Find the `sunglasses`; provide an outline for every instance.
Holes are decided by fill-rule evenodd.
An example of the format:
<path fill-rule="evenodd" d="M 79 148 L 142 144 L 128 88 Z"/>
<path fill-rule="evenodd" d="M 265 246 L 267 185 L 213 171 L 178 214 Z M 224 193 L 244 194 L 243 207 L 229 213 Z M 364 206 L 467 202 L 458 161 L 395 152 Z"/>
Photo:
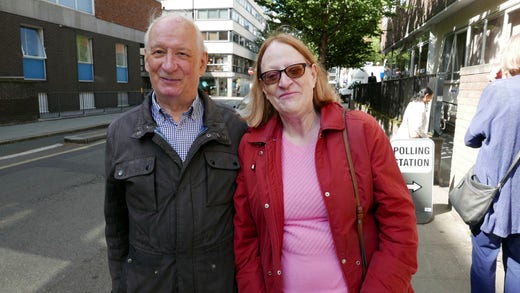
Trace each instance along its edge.
<path fill-rule="evenodd" d="M 298 78 L 304 75 L 306 66 L 310 64 L 302 63 L 297 63 L 280 70 L 272 70 L 262 73 L 259 77 L 266 85 L 270 85 L 278 83 L 281 77 L 283 71 L 289 78 L 293 79 Z"/>

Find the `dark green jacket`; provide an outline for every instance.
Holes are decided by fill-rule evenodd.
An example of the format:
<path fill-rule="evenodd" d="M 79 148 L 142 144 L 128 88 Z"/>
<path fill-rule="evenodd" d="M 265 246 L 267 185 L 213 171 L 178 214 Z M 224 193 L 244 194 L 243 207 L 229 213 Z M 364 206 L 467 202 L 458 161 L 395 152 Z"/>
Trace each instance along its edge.
<path fill-rule="evenodd" d="M 197 292 L 235 292 L 233 248 L 233 195 L 236 187 L 235 180 L 239 167 L 237 149 L 246 125 L 232 108 L 216 103 L 203 93 L 199 91 L 204 107 L 204 125 L 207 129 L 196 138 L 184 162 L 161 135 L 154 132 L 156 126 L 151 113 L 151 96 L 147 96 L 143 104 L 125 113 L 110 125 L 107 134 L 105 165 L 106 183 L 105 205 L 106 235 L 109 265 L 114 292 L 180 292 L 184 293 Z"/>

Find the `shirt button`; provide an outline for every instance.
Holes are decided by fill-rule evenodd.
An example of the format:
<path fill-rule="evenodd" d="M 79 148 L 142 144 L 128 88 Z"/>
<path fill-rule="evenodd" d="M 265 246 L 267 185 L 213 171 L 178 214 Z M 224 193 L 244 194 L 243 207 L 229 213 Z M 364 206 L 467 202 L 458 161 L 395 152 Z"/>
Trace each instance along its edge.
<path fill-rule="evenodd" d="M 330 197 L 330 192 L 325 192 L 324 196 L 325 194 L 325 197 Z"/>
<path fill-rule="evenodd" d="M 361 263 L 358 259 L 355 263 L 358 267 Z"/>
<path fill-rule="evenodd" d="M 127 263 L 132 263 L 133 260 L 130 258 L 128 258 L 127 261 Z"/>
<path fill-rule="evenodd" d="M 119 170 L 117 174 L 119 175 L 117 176 L 122 176 L 124 174 L 123 170 Z"/>
<path fill-rule="evenodd" d="M 158 270 L 155 270 L 154 273 L 156 275 L 158 275 L 159 271 L 158 273 Z"/>
<path fill-rule="evenodd" d="M 346 264 L 347 261 L 344 257 L 342 260 L 341 258 L 341 263 L 344 264 Z"/>
<path fill-rule="evenodd" d="M 267 202 L 264 206 L 266 209 L 269 208 L 269 204 Z"/>
<path fill-rule="evenodd" d="M 268 276 L 272 276 L 272 271 L 268 271 L 267 274 Z"/>
<path fill-rule="evenodd" d="M 260 157 L 261 156 L 265 153 L 261 150 L 259 152 Z"/>
<path fill-rule="evenodd" d="M 277 271 L 277 275 L 281 276 L 280 275 L 283 273 L 281 272 L 283 271 L 279 270 Z"/>

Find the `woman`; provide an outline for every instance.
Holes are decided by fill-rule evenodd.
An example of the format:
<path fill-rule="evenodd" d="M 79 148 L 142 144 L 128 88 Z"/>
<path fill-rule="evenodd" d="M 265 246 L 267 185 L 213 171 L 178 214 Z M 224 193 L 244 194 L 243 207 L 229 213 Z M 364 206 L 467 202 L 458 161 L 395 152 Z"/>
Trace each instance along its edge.
<path fill-rule="evenodd" d="M 465 136 L 465 144 L 470 147 L 480 148 L 474 170 L 480 182 L 490 185 L 497 185 L 499 181 L 504 175 L 520 148 L 520 34 L 513 36 L 503 55 L 502 68 L 504 79 L 499 79 L 488 85 L 482 93 L 476 113 L 471 122 Z M 516 169 L 503 187 L 489 210 L 485 216 L 482 224 L 470 227 L 473 233 L 472 240 L 471 292 L 495 292 L 495 278 L 497 257 L 501 246 L 505 273 L 504 292 L 520 292 L 520 175 Z"/>
<path fill-rule="evenodd" d="M 356 225 L 356 205 L 342 135 L 345 124 L 345 111 L 337 101 L 334 91 L 328 86 L 326 74 L 308 48 L 300 40 L 285 34 L 280 34 L 266 39 L 259 52 L 252 86 L 250 111 L 246 119 L 251 127 L 242 139 L 239 149 L 241 169 L 237 178 L 237 189 L 234 199 L 236 214 L 234 219 L 235 231 L 235 262 L 239 292 L 413 292 L 410 281 L 417 268 L 416 258 L 418 241 L 414 206 L 402 176 L 397 166 L 389 141 L 375 119 L 363 112 L 351 111 L 346 114 L 352 154 L 364 214 L 363 229 L 368 265 L 368 272 L 363 282 L 361 257 Z"/>
<path fill-rule="evenodd" d="M 404 113 L 402 122 L 397 132 L 393 137 L 395 139 L 424 138 L 428 137 L 426 130 L 428 119 L 427 113 L 428 109 L 428 103 L 432 100 L 433 96 L 433 91 L 428 87 L 427 87 L 420 90 L 409 103 L 406 108 Z"/>

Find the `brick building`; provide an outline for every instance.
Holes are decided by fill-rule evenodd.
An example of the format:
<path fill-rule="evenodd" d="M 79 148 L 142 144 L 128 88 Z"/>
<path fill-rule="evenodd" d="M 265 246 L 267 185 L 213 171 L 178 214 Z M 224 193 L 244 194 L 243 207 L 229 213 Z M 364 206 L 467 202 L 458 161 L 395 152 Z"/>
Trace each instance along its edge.
<path fill-rule="evenodd" d="M 3 39 L 1 43 L 0 70 L 0 124 L 6 124 L 72 115 L 85 115 L 108 111 L 116 111 L 133 104 L 140 103 L 143 93 L 150 85 L 143 65 L 142 54 L 144 33 L 151 17 L 162 10 L 160 2 L 153 0 L 79 0 L 75 1 L 53 0 L 0 1 L 0 35 Z"/>

